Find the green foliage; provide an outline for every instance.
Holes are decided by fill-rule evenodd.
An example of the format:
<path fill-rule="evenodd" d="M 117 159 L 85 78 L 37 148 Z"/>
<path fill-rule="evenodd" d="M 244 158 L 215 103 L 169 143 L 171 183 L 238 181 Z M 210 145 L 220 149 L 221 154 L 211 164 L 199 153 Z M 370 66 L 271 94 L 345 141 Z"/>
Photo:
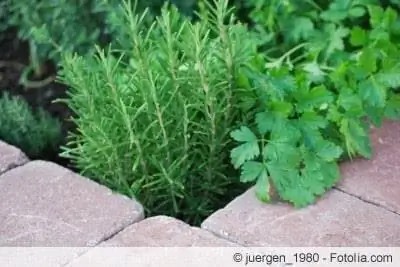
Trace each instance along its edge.
<path fill-rule="evenodd" d="M 6 25 L 18 28 L 18 37 L 29 42 L 30 48 L 31 63 L 36 75 L 40 76 L 43 62 L 49 59 L 59 61 L 60 50 L 67 51 L 86 52 L 93 47 L 93 44 L 97 42 L 101 33 L 101 25 L 98 20 L 99 16 L 92 11 L 92 1 L 76 0 L 72 1 L 64 0 L 34 0 L 30 1 L 24 0 L 3 0 L 7 14 Z M 46 39 L 50 37 L 51 43 Z"/>
<path fill-rule="evenodd" d="M 120 15 L 119 36 L 115 41 L 119 52 L 99 50 L 96 56 L 65 55 L 59 79 L 70 87 L 68 104 L 75 112 L 74 120 L 79 132 L 70 135 L 70 141 L 62 155 L 73 160 L 82 173 L 117 191 L 138 199 L 144 206 L 149 214 L 165 214 L 179 217 L 196 224 L 220 205 L 221 200 L 232 194 L 230 187 L 238 188 L 239 180 L 234 178 L 229 161 L 229 149 L 233 146 L 229 133 L 241 118 L 240 109 L 236 107 L 240 95 L 236 86 L 236 73 L 256 57 L 257 52 L 253 35 L 243 25 L 235 25 L 230 17 L 225 1 L 218 1 L 215 8 L 208 6 L 208 12 L 204 11 L 199 22 L 192 22 L 172 7 L 164 6 L 160 15 L 149 26 L 146 13 L 136 16 L 130 3 L 120 7 L 124 16 Z"/>
<path fill-rule="evenodd" d="M 0 0 L 0 32 L 6 30 L 8 26 L 7 23 L 7 19 L 9 14 L 8 13 L 8 6 L 9 2 L 5 0 Z"/>
<path fill-rule="evenodd" d="M 43 73 L 42 67 L 43 61 L 52 60 L 58 63 L 63 53 L 74 52 L 82 54 L 94 52 L 94 44 L 106 45 L 109 39 L 116 39 L 119 32 L 118 24 L 122 11 L 119 6 L 120 1 L 112 0 L 39 0 L 0 0 L 0 30 L 4 30 L 8 27 L 17 27 L 19 39 L 28 41 L 30 46 L 31 64 L 36 76 L 40 77 Z M 158 11 L 165 0 L 154 0 L 150 1 L 137 1 L 139 4 L 140 11 L 149 6 L 154 11 Z M 194 1 L 172 1 L 188 13 L 193 9 Z"/>
<path fill-rule="evenodd" d="M 300 207 L 314 202 L 316 198 L 334 185 L 339 179 L 338 161 L 346 154 L 351 157 L 359 155 L 370 158 L 372 154 L 368 130 L 370 121 L 379 127 L 384 118 L 398 119 L 400 113 L 399 96 L 397 91 L 400 86 L 400 63 L 399 20 L 397 11 L 389 6 L 384 8 L 375 1 L 360 0 L 356 1 L 346 0 L 331 1 L 327 7 L 311 1 L 272 1 L 251 1 L 254 7 L 252 17 L 270 37 L 266 44 L 279 44 L 279 50 L 266 50 L 266 62 L 251 66 L 242 75 L 241 85 L 250 92 L 256 92 L 252 108 L 257 111 L 253 123 L 232 132 L 230 136 L 240 144 L 231 151 L 231 159 L 234 166 L 241 169 L 241 182 L 256 182 L 256 191 L 259 198 L 264 201 L 270 201 L 270 187 L 274 187 L 282 199 L 292 202 L 296 206 Z M 271 55 L 279 55 L 277 59 L 272 59 Z"/>
<path fill-rule="evenodd" d="M 35 158 L 48 149 L 55 149 L 59 144 L 61 140 L 61 126 L 58 120 L 53 119 L 44 109 L 32 110 L 26 101 L 19 97 L 9 95 L 8 93 L 4 93 L 0 99 L 0 140 L 4 141 L 10 144 L 18 147 L 26 153 L 30 157 Z"/>
<path fill-rule="evenodd" d="M 171 1 L 184 11 L 166 5 L 158 12 L 164 0 L 122 4 L 115 0 L 87 1 L 38 1 L 38 11 L 25 16 L 27 2 L 23 1 L 20 9 L 10 0 L 15 25 L 21 25 L 21 36 L 30 40 L 32 51 L 40 51 L 39 58 L 62 56 L 61 81 L 71 87 L 70 96 L 66 101 L 76 114 L 74 119 L 79 131 L 71 135 L 63 155 L 73 160 L 84 174 L 122 193 L 139 199 L 150 214 L 166 214 L 197 222 L 214 210 L 233 188 L 238 188 L 235 169 L 240 171 L 240 182 L 256 184 L 256 194 L 263 201 L 271 201 L 270 191 L 276 191 L 282 199 L 301 207 L 313 202 L 340 179 L 338 163 L 342 158 L 361 156 L 370 158 L 372 154 L 368 131 L 371 123 L 380 126 L 385 118 L 400 119 L 400 62 L 400 34 L 399 1 L 359 0 L 304 0 L 239 1 L 249 10 L 250 30 L 229 16 L 227 1 L 201 1 L 198 21 L 191 20 L 194 1 Z M 110 36 L 111 48 L 104 51 L 98 38 Z M 55 54 L 50 46 L 59 48 Z M 101 46 L 94 49 L 95 41 Z"/>

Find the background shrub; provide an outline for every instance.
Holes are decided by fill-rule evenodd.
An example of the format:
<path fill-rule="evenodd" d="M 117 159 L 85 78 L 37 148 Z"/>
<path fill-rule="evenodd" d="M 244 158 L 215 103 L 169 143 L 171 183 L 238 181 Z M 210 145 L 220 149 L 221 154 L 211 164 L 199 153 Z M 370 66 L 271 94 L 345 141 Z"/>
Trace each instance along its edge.
<path fill-rule="evenodd" d="M 94 43 L 98 41 L 102 30 L 99 16 L 92 11 L 92 1 L 88 1 L 76 0 L 72 1 L 60 0 L 55 1 L 49 0 L 34 0 L 30 1 L 22 0 L 6 0 L 7 14 L 7 18 L 5 21 L 7 26 L 17 28 L 19 38 L 29 42 L 30 50 L 30 62 L 37 78 L 42 76 L 45 72 L 43 63 L 47 60 L 59 61 L 59 49 L 66 51 L 87 52 L 87 50 L 92 48 Z M 41 36 L 45 33 L 51 37 L 52 42 L 44 42 Z M 39 30 L 42 33 L 38 34 Z"/>
<path fill-rule="evenodd" d="M 18 147 L 26 153 L 28 157 L 34 158 L 41 154 L 48 149 L 54 149 L 60 144 L 61 138 L 61 126 L 59 121 L 51 117 L 47 112 L 42 109 L 32 110 L 26 101 L 21 98 L 16 96 L 12 96 L 7 93 L 3 93 L 0 99 L 0 140 L 4 141 L 10 144 Z"/>
<path fill-rule="evenodd" d="M 76 52 L 82 54 L 88 53 L 92 51 L 95 44 L 102 45 L 106 45 L 116 37 L 112 36 L 118 32 L 118 20 L 122 11 L 119 7 L 122 1 L 110 0 L 55 0 L 0 0 L 0 31 L 10 27 L 14 27 L 18 29 L 18 37 L 28 42 L 30 49 L 30 59 L 31 67 L 26 72 L 33 70 L 35 78 L 39 78 L 46 73 L 44 62 L 51 60 L 57 64 L 60 59 L 60 53 L 71 52 Z M 158 12 L 165 0 L 139 1 L 137 11 L 143 11 L 146 6 L 150 8 L 152 12 Z M 171 1 L 188 14 L 191 14 L 195 0 L 186 1 L 178 0 Z"/>

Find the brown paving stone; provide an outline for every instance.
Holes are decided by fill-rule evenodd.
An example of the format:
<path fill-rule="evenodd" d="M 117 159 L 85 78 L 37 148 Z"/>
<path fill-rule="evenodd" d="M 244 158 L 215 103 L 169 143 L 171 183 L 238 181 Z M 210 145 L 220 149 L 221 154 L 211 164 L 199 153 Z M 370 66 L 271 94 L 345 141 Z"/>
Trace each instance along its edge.
<path fill-rule="evenodd" d="M 295 209 L 287 204 L 262 204 L 254 195 L 254 189 L 252 188 L 222 209 L 213 214 L 203 222 L 202 228 L 240 244 L 248 246 L 400 246 L 400 216 L 386 210 L 334 189 L 327 194 L 316 204 L 303 209 Z"/>
<path fill-rule="evenodd" d="M 28 159 L 23 152 L 19 149 L 4 142 L 3 143 L 0 139 L 0 175 L 8 170 L 24 164 L 29 161 L 28 160 Z"/>
<path fill-rule="evenodd" d="M 9 171 L 0 176 L 0 246 L 93 246 L 131 224 L 143 218 L 143 210 L 140 204 L 123 196 L 113 194 L 110 190 L 53 163 L 41 161 L 32 161 L 23 166 Z"/>
<path fill-rule="evenodd" d="M 225 246 L 223 247 L 237 246 L 237 245 L 225 240 L 219 238 L 209 232 L 196 227 L 192 227 L 185 223 L 174 218 L 163 216 L 157 216 L 148 218 L 138 223 L 132 225 L 128 227 L 109 240 L 103 243 L 102 246 L 135 247 L 189 247 L 193 246 L 206 247 Z"/>
<path fill-rule="evenodd" d="M 400 126 L 400 122 L 387 122 L 379 129 L 373 129 L 371 136 L 374 152 L 372 160 L 358 159 L 351 162 L 347 162 L 341 165 L 342 179 L 337 187 L 341 190 L 350 194 L 356 196 L 384 207 L 391 211 L 400 214 Z"/>

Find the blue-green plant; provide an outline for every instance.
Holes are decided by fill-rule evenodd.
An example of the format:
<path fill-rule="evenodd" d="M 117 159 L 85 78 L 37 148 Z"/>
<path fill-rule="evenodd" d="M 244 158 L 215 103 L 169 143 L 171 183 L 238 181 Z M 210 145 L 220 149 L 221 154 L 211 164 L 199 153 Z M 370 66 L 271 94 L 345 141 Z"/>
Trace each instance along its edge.
<path fill-rule="evenodd" d="M 56 119 L 52 118 L 50 114 L 41 108 L 33 110 L 25 100 L 18 96 L 13 96 L 8 93 L 3 93 L 0 99 L 0 140 L 4 141 L 21 149 L 28 157 L 35 158 L 43 156 L 43 153 L 51 151 L 56 151 L 62 140 L 61 123 Z"/>

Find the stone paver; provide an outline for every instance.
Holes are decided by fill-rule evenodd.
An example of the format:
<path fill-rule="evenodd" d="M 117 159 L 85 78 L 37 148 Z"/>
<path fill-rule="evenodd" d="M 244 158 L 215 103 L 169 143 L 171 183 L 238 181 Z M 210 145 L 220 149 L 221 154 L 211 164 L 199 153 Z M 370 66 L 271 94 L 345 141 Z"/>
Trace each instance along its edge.
<path fill-rule="evenodd" d="M 100 245 L 103 246 L 145 247 L 177 247 L 175 246 L 184 247 L 196 246 L 203 247 L 213 247 L 220 246 L 227 247 L 236 246 L 238 245 L 217 237 L 211 233 L 197 227 L 193 227 L 177 219 L 165 216 L 154 216 L 156 217 L 151 217 L 130 226 L 125 229 L 109 240 Z"/>
<path fill-rule="evenodd" d="M 302 209 L 295 209 L 287 204 L 264 204 L 255 198 L 253 188 L 229 204 L 223 209 L 216 212 L 203 222 L 202 228 L 240 244 L 250 246 L 400 246 L 400 216 L 377 206 L 366 203 L 359 199 L 334 189 L 327 194 L 315 205 Z"/>
<path fill-rule="evenodd" d="M 400 122 L 386 122 L 383 127 L 373 130 L 371 136 L 374 152 L 373 160 L 358 159 L 351 162 L 347 162 L 341 165 L 342 175 L 342 179 L 337 187 L 343 191 L 384 207 L 400 215 L 400 126 Z"/>
<path fill-rule="evenodd" d="M 110 239 L 104 242 L 97 247 L 89 251 L 80 257 L 69 262 L 65 267 L 80 267 L 96 265 L 97 266 L 120 266 L 122 262 L 125 266 L 149 266 L 147 262 L 151 261 L 152 266 L 178 266 L 169 264 L 162 260 L 162 263 L 156 263 L 154 256 L 159 259 L 159 253 L 168 253 L 162 250 L 152 251 L 147 247 L 228 247 L 236 247 L 239 245 L 217 237 L 211 233 L 197 227 L 193 227 L 177 219 L 165 216 L 154 216 L 146 219 L 128 227 Z M 123 260 L 104 262 L 108 260 L 102 256 L 106 253 L 105 249 L 115 248 L 117 247 L 123 248 L 133 247 L 137 248 L 133 252 L 125 249 L 119 250 L 118 254 Z M 180 262 L 179 266 L 186 266 L 190 263 Z M 106 251 L 112 255 L 112 250 Z M 141 247 L 146 250 L 140 250 Z"/>
<path fill-rule="evenodd" d="M 0 246 L 67 246 L 82 247 L 95 245 L 133 223 L 143 219 L 143 209 L 137 202 L 113 193 L 108 189 L 53 163 L 42 161 L 32 161 L 22 166 L 11 170 L 0 176 Z"/>
<path fill-rule="evenodd" d="M 0 142 L 0 175 L 10 169 L 20 166 L 28 162 L 28 159 L 22 151 L 15 147 L 1 141 Z"/>

